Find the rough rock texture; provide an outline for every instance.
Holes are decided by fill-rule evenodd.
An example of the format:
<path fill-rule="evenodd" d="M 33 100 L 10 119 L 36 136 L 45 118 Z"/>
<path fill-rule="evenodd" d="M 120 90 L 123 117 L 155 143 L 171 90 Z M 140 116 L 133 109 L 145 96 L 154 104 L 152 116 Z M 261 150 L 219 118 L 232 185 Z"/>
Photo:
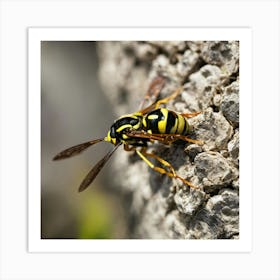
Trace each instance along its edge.
<path fill-rule="evenodd" d="M 237 239 L 239 235 L 239 44 L 236 40 L 231 42 L 211 41 L 195 41 L 189 42 L 175 41 L 173 42 L 100 42 L 98 46 L 98 52 L 100 60 L 100 70 L 99 75 L 105 93 L 114 106 L 116 115 L 131 113 L 138 110 L 140 103 L 146 92 L 151 81 L 158 76 L 163 76 L 166 80 L 166 84 L 160 93 L 160 98 L 168 96 L 179 86 L 183 86 L 183 91 L 176 99 L 169 102 L 166 107 L 179 113 L 188 113 L 200 111 L 199 115 L 189 118 L 189 123 L 194 127 L 194 131 L 190 138 L 202 140 L 204 145 L 189 143 L 177 143 L 167 146 L 157 143 L 152 144 L 150 150 L 171 163 L 179 175 L 189 181 L 199 189 L 194 189 L 184 185 L 179 181 L 160 174 L 152 170 L 133 153 L 122 151 L 113 159 L 113 176 L 117 178 L 115 187 L 121 190 L 127 210 L 131 238 L 214 239 L 228 238 Z"/>

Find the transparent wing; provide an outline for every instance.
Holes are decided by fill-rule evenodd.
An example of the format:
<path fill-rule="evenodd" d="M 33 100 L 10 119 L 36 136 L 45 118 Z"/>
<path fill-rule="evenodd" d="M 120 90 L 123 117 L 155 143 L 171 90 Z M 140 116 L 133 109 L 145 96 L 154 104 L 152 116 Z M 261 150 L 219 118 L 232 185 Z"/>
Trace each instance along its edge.
<path fill-rule="evenodd" d="M 118 144 L 100 160 L 90 171 L 82 182 L 79 188 L 79 192 L 81 192 L 85 190 L 89 186 L 99 173 L 103 167 L 110 158 L 112 155 L 121 144 L 121 143 Z"/>
<path fill-rule="evenodd" d="M 94 140 L 93 140 L 80 144 L 76 145 L 65 150 L 64 150 L 56 155 L 53 159 L 54 160 L 58 160 L 68 158 L 76 155 L 80 153 L 89 147 L 99 142 L 104 141 L 104 139 L 102 138 Z"/>
<path fill-rule="evenodd" d="M 146 112 L 146 109 L 151 107 L 152 109 L 153 105 L 157 99 L 160 92 L 164 86 L 165 84 L 165 78 L 164 78 L 160 76 L 156 76 L 158 77 L 154 78 L 150 85 L 146 94 L 144 97 L 144 98 L 139 107 L 139 110 L 145 112 Z M 149 99 L 150 101 L 151 105 L 147 107 L 147 108 L 143 109 L 145 104 Z"/>

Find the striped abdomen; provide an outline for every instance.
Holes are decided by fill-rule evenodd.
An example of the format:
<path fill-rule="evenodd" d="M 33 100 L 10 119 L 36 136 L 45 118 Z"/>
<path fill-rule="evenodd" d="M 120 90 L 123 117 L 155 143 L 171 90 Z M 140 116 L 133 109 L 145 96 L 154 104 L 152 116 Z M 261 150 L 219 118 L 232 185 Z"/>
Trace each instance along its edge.
<path fill-rule="evenodd" d="M 189 133 L 190 133 L 190 127 L 187 121 L 187 118 L 181 115 L 169 110 L 164 108 L 160 108 L 150 112 L 143 119 L 143 129 L 150 133 L 161 134 L 176 134 L 185 135 Z"/>

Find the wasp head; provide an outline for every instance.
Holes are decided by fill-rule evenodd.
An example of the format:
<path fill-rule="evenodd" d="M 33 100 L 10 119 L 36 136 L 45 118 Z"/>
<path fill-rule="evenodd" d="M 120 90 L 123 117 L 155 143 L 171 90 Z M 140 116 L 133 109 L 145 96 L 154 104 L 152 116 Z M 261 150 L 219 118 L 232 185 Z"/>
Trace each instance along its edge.
<path fill-rule="evenodd" d="M 142 126 L 142 122 L 143 116 L 141 113 L 133 113 L 135 114 L 125 115 L 115 120 L 113 124 L 108 132 L 107 136 L 104 141 L 110 142 L 115 145 L 116 145 L 121 142 L 130 144 L 129 143 L 129 139 L 131 138 L 125 134 L 133 130 L 135 131 L 140 130 L 141 130 Z"/>

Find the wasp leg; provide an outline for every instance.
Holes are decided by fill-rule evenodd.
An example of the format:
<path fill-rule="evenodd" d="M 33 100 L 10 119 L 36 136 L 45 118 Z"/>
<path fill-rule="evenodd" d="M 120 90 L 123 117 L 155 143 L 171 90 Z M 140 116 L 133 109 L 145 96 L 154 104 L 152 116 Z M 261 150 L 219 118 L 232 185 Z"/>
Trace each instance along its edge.
<path fill-rule="evenodd" d="M 152 142 L 156 140 L 164 144 L 168 145 L 172 143 L 177 140 L 181 140 L 196 144 L 201 145 L 205 144 L 204 143 L 203 141 L 192 139 L 184 135 L 178 134 L 154 134 L 156 133 L 151 134 L 147 132 L 143 131 L 132 131 L 126 134 L 128 136 L 141 139 L 150 139 L 147 141 Z"/>
<path fill-rule="evenodd" d="M 153 154 L 151 155 L 150 153 L 146 153 L 144 149 L 143 151 L 136 150 L 136 152 L 142 160 L 144 160 L 148 165 L 151 168 L 155 171 L 159 173 L 164 174 L 172 178 L 175 178 L 180 180 L 186 185 L 187 185 L 192 188 L 197 189 L 199 188 L 195 186 L 188 181 L 177 175 L 174 170 L 170 163 Z M 156 159 L 164 165 L 170 168 L 172 172 L 169 172 L 163 168 L 156 166 L 150 161 L 148 160 L 146 156 L 150 156 Z"/>
<path fill-rule="evenodd" d="M 131 146 L 130 148 L 128 144 L 124 144 L 124 150 L 127 151 L 135 151 L 136 150 L 136 146 Z"/>
<path fill-rule="evenodd" d="M 192 139 L 186 136 L 181 136 L 179 139 L 189 142 L 195 144 L 199 145 L 203 145 L 205 143 L 203 141 L 199 140 Z"/>
<path fill-rule="evenodd" d="M 165 166 L 168 167 L 173 174 L 175 178 L 177 176 L 175 171 L 173 167 L 170 163 L 158 156 L 152 153 L 148 153 L 147 154 L 146 149 L 142 149 L 141 151 L 146 157 L 150 157 L 155 159 Z"/>
<path fill-rule="evenodd" d="M 181 113 L 180 115 L 184 116 L 185 117 L 190 118 L 198 115 L 202 112 L 196 112 L 192 113 Z"/>
<path fill-rule="evenodd" d="M 123 146 L 125 151 L 130 151 L 135 150 L 135 147 L 130 147 L 126 144 L 123 145 L 125 146 Z"/>
<path fill-rule="evenodd" d="M 173 94 L 165 98 L 160 100 L 155 103 L 155 109 L 160 108 L 158 107 L 162 104 L 165 104 L 174 99 L 180 94 L 181 94 L 181 93 L 183 89 L 183 87 L 180 87 L 176 89 Z"/>
<path fill-rule="evenodd" d="M 192 139 L 186 136 L 182 135 L 174 135 L 162 134 L 164 137 L 162 141 L 164 144 L 169 145 L 173 143 L 173 142 L 177 140 L 181 140 L 192 143 L 199 145 L 203 145 L 204 143 L 203 141 L 199 140 Z"/>
<path fill-rule="evenodd" d="M 147 92 L 142 101 L 139 107 L 139 110 L 143 110 L 145 102 L 151 100 L 151 104 L 154 104 L 157 98 L 165 84 L 165 78 L 162 77 L 162 76 L 158 76 L 154 78 L 149 87 Z"/>
<path fill-rule="evenodd" d="M 161 104 L 165 104 L 174 99 L 182 92 L 183 88 L 184 87 L 180 87 L 176 89 L 173 94 L 152 104 L 145 108 L 140 111 L 139 112 L 144 115 L 145 114 L 155 109 L 158 109 Z"/>

